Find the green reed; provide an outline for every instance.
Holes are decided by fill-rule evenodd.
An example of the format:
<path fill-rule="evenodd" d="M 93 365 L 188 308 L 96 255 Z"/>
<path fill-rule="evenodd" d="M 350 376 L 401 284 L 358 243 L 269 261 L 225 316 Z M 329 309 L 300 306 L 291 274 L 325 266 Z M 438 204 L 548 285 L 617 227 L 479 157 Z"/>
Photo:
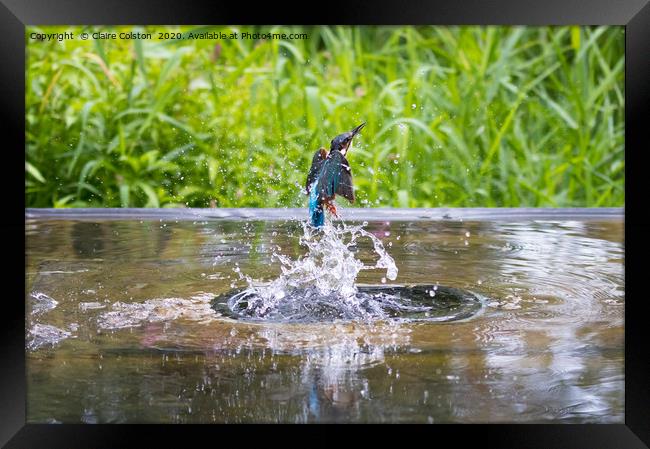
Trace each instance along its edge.
<path fill-rule="evenodd" d="M 359 206 L 439 207 L 623 206 L 624 202 L 624 30 L 620 27 L 419 27 L 28 27 L 27 32 L 60 30 L 85 31 L 161 31 L 251 31 L 306 32 L 309 40 L 142 40 L 38 42 L 27 40 L 26 147 L 26 202 L 28 207 L 302 207 L 307 202 L 300 192 L 314 151 L 336 135 L 366 121 L 367 125 L 349 153 Z"/>

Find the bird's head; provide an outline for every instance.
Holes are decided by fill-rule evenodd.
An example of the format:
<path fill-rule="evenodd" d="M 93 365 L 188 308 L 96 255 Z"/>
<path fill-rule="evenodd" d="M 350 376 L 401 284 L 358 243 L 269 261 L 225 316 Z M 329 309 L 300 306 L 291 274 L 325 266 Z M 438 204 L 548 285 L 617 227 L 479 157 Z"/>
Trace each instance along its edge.
<path fill-rule="evenodd" d="M 344 155 L 345 155 L 353 139 L 360 131 L 365 125 L 365 122 L 350 131 L 339 135 L 334 138 L 331 142 L 331 151 L 340 151 Z"/>

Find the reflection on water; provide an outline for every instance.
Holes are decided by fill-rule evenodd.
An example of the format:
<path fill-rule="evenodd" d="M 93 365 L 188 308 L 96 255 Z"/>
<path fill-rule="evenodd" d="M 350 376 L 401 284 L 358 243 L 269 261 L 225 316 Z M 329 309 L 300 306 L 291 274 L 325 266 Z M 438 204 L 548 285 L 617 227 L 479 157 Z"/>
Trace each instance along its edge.
<path fill-rule="evenodd" d="M 28 422 L 197 422 L 581 422 L 624 422 L 623 322 L 624 300 L 622 219 L 571 221 L 430 221 L 370 222 L 366 229 L 380 239 L 400 270 L 397 279 L 385 284 L 435 284 L 472 291 L 488 299 L 481 313 L 464 320 L 440 323 L 412 321 L 272 323 L 236 321 L 212 309 L 213 297 L 246 285 L 234 268 L 267 283 L 282 273 L 274 252 L 296 259 L 306 251 L 299 243 L 303 230 L 299 222 L 218 220 L 198 221 L 135 220 L 125 221 L 70 221 L 36 217 L 27 219 L 27 306 Z M 356 245 L 356 258 L 374 264 L 371 240 Z M 380 285 L 384 272 L 360 271 L 357 283 Z"/>

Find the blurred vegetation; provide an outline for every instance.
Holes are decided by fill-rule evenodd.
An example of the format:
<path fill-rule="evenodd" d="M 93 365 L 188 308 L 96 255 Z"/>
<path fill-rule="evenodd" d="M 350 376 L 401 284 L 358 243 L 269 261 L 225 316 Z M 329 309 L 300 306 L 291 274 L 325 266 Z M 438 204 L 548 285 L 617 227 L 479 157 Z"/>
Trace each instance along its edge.
<path fill-rule="evenodd" d="M 314 151 L 363 121 L 368 122 L 349 154 L 359 206 L 430 207 L 622 206 L 624 202 L 624 29 L 619 27 L 154 27 L 27 27 L 26 158 L 26 203 L 28 207 L 303 207 L 307 200 L 300 193 Z M 157 31 L 180 32 L 230 31 L 308 33 L 307 40 L 223 40 L 157 39 Z M 31 32 L 152 31 L 154 40 L 99 40 L 35 41 L 28 38 Z"/>

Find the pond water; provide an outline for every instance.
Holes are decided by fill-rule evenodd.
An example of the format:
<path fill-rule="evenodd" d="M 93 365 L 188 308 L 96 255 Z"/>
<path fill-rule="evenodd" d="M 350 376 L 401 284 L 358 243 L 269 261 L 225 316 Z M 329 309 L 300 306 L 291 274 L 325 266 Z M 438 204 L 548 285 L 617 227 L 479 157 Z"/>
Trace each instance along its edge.
<path fill-rule="evenodd" d="M 273 307 L 259 314 L 250 295 L 242 302 L 242 291 L 262 295 L 313 251 L 304 244 L 303 210 L 215 211 L 60 211 L 26 210 L 26 312 L 27 422 L 37 423 L 128 423 L 353 422 L 490 423 L 511 422 L 624 423 L 624 275 L 623 212 L 619 209 L 577 210 L 466 210 L 430 211 L 342 210 L 347 225 L 362 230 L 348 247 L 351 260 L 360 260 L 350 295 L 318 302 L 308 285 L 295 285 L 289 296 L 274 296 Z M 381 246 L 398 270 L 393 281 L 388 263 L 378 263 Z M 330 273 L 322 266 L 315 273 Z"/>

